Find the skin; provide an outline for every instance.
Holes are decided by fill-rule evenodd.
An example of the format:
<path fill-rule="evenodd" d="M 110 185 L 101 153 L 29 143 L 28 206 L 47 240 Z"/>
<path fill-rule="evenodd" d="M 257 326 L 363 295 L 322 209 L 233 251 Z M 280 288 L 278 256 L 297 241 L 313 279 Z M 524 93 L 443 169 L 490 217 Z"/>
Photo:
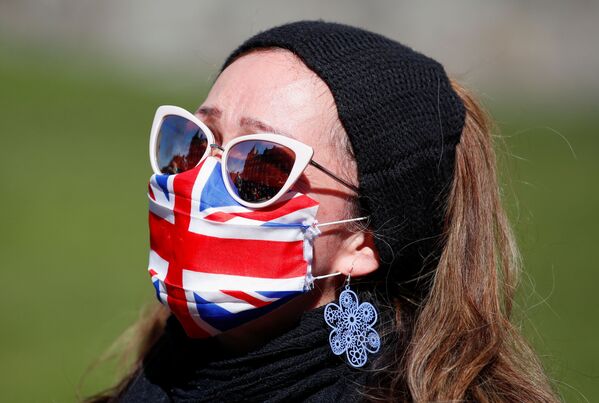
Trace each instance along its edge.
<path fill-rule="evenodd" d="M 333 132 L 341 127 L 333 96 L 326 84 L 291 52 L 281 49 L 260 49 L 240 57 L 223 71 L 214 84 L 205 100 L 195 113 L 213 132 L 218 143 L 224 145 L 238 136 L 255 133 L 274 132 L 292 137 L 314 148 L 314 160 L 353 184 L 357 185 L 357 173 L 355 163 L 348 163 L 349 157 L 341 151 Z M 222 342 L 235 349 L 247 349 L 283 330 L 305 311 L 325 304 L 337 299 L 339 289 L 351 269 L 351 277 L 365 276 L 379 267 L 378 259 L 371 234 L 364 232 L 352 232 L 342 225 L 335 225 L 326 229 L 315 241 L 313 271 L 314 276 L 338 272 L 344 275 L 316 281 L 314 290 L 291 301 L 268 315 L 219 336 Z M 354 193 L 312 166 L 308 166 L 301 177 L 292 188 L 306 194 L 320 203 L 317 220 L 322 223 L 347 218 L 348 205 L 347 198 Z"/>

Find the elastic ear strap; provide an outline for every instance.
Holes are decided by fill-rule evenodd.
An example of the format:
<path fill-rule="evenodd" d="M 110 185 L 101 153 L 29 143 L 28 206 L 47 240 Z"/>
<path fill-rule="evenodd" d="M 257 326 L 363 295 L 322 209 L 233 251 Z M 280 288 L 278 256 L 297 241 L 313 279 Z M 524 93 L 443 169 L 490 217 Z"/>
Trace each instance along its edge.
<path fill-rule="evenodd" d="M 356 221 L 360 221 L 365 220 L 369 218 L 368 216 L 364 216 L 366 217 L 353 218 L 336 221 L 319 224 L 314 225 L 317 227 L 321 227 L 339 224 Z"/>
<path fill-rule="evenodd" d="M 314 280 L 326 278 L 336 276 L 342 274 L 341 272 L 335 272 L 337 273 L 333 273 L 319 276 L 313 277 L 311 278 Z"/>

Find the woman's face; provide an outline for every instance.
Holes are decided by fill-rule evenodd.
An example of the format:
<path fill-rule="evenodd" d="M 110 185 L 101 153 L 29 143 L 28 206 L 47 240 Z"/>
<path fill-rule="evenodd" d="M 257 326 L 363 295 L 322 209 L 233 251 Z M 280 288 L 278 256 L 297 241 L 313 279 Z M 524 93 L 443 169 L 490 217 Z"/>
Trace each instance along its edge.
<path fill-rule="evenodd" d="M 279 49 L 255 51 L 239 58 L 222 72 L 211 89 L 206 99 L 196 112 L 196 116 L 206 123 L 215 135 L 217 141 L 223 146 L 238 136 L 254 133 L 273 132 L 292 137 L 314 148 L 314 160 L 355 185 L 357 176 L 355 164 L 349 162 L 349 157 L 338 142 L 345 135 L 342 131 L 333 97 L 325 83 L 289 51 Z M 309 165 L 293 188 L 320 202 L 317 218 L 320 223 L 347 218 L 348 206 L 347 196 L 352 196 L 352 191 L 330 178 L 319 170 Z M 339 271 L 340 257 L 343 242 L 347 239 L 347 230 L 340 226 L 326 231 L 315 241 L 313 274 L 318 275 Z M 323 295 L 324 299 L 331 301 L 331 295 Z"/>

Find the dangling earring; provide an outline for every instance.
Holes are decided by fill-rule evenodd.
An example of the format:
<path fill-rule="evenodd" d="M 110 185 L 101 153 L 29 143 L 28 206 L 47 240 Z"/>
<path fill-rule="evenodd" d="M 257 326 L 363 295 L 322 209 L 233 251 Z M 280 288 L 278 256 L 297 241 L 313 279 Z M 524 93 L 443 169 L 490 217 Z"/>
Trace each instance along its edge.
<path fill-rule="evenodd" d="M 348 275 L 345 286 L 339 297 L 339 305 L 332 303 L 325 305 L 324 318 L 327 324 L 333 329 L 329 336 L 330 347 L 335 355 L 342 355 L 345 351 L 349 362 L 353 367 L 363 367 L 367 360 L 367 353 L 375 353 L 379 351 L 380 345 L 380 338 L 378 332 L 371 327 L 377 322 L 378 314 L 373 305 L 367 302 L 359 303 L 356 293 L 351 290 L 349 286 L 353 266 Z"/>

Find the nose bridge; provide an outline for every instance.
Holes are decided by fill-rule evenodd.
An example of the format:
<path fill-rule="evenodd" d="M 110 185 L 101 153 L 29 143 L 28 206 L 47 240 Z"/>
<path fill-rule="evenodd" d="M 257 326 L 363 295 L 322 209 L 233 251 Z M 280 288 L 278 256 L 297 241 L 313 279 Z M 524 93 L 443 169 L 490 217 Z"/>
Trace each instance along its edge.
<path fill-rule="evenodd" d="M 215 143 L 209 145 L 210 149 L 209 157 L 210 156 L 221 158 L 222 156 L 223 151 L 224 153 L 224 148 L 219 145 Z"/>

